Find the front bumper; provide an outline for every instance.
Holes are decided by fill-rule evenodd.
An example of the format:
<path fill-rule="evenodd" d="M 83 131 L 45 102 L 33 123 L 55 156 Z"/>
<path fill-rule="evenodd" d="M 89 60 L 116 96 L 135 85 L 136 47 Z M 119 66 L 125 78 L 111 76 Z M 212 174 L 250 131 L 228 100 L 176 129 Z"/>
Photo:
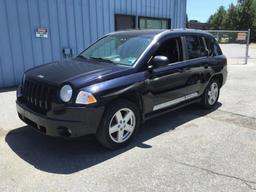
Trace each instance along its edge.
<path fill-rule="evenodd" d="M 17 100 L 16 105 L 18 114 L 20 119 L 37 130 L 46 135 L 57 137 L 66 137 L 71 138 L 78 137 L 90 134 L 95 134 L 99 125 L 104 111 L 104 107 L 93 107 L 89 108 L 85 107 L 64 107 L 56 111 L 52 111 L 44 115 L 33 111 L 24 104 L 18 101 Z"/>

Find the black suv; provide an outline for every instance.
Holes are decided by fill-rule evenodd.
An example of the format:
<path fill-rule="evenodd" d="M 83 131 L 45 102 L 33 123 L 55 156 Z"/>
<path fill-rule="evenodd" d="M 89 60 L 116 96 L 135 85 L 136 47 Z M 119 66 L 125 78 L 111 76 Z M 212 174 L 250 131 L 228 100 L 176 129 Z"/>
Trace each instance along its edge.
<path fill-rule="evenodd" d="M 206 32 L 191 30 L 137 30 L 131 31 L 117 32 L 106 35 L 88 48 L 75 58 L 51 63 L 28 70 L 24 75 L 21 85 L 17 92 L 17 109 L 19 117 L 27 124 L 47 135 L 72 138 L 94 133 L 101 144 L 109 148 L 114 149 L 126 145 L 133 137 L 140 126 L 145 120 L 192 103 L 199 102 L 205 108 L 209 109 L 214 107 L 218 100 L 220 89 L 225 83 L 227 75 L 227 61 L 214 37 Z"/>

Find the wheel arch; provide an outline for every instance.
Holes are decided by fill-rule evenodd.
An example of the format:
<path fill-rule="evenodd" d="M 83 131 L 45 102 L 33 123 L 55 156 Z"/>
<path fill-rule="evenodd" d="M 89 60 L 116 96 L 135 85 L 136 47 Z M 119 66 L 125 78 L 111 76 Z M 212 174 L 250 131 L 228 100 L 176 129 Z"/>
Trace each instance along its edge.
<path fill-rule="evenodd" d="M 120 96 L 121 99 L 124 99 L 129 101 L 135 104 L 138 108 L 141 113 L 143 113 L 143 102 L 142 97 L 139 93 L 135 92 L 129 92 L 131 93 L 126 93 Z"/>
<path fill-rule="evenodd" d="M 140 116 L 142 120 L 144 119 L 143 110 L 144 112 L 143 108 L 144 110 L 143 103 L 143 99 L 141 94 L 137 92 L 134 91 L 125 93 L 122 94 L 117 97 L 112 98 L 109 102 L 108 101 L 107 107 L 111 105 L 116 102 L 120 101 L 121 100 L 126 100 L 136 105 L 137 106 L 139 111 L 141 115 Z"/>
<path fill-rule="evenodd" d="M 209 82 L 213 80 L 214 79 L 218 79 L 220 84 L 220 89 L 223 85 L 223 83 L 224 77 L 223 79 L 223 74 L 219 73 L 220 74 L 216 74 L 212 76 Z"/>

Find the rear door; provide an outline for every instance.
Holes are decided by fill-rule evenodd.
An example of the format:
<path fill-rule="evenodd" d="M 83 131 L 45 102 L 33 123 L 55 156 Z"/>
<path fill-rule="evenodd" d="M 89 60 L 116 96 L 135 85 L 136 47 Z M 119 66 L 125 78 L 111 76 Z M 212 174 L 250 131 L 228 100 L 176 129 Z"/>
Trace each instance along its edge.
<path fill-rule="evenodd" d="M 185 45 L 186 53 L 186 61 L 187 65 L 190 69 L 190 76 L 188 80 L 187 81 L 187 88 L 189 93 L 196 93 L 200 96 L 202 94 L 204 90 L 204 86 L 207 81 L 207 77 L 210 73 L 209 64 L 208 49 L 207 51 L 206 43 L 204 37 L 197 34 L 190 34 L 184 36 Z"/>

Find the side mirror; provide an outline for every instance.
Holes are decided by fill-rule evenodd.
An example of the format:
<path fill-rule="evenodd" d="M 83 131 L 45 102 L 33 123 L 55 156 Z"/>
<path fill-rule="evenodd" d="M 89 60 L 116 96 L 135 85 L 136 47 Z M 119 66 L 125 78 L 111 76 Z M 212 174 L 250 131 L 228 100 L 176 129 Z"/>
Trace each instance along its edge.
<path fill-rule="evenodd" d="M 208 57 L 210 57 L 210 52 L 207 48 L 205 51 L 205 55 Z"/>
<path fill-rule="evenodd" d="M 152 67 L 156 68 L 168 65 L 170 62 L 168 58 L 169 57 L 163 56 L 156 56 L 151 60 L 150 65 L 152 66 L 151 69 Z"/>

